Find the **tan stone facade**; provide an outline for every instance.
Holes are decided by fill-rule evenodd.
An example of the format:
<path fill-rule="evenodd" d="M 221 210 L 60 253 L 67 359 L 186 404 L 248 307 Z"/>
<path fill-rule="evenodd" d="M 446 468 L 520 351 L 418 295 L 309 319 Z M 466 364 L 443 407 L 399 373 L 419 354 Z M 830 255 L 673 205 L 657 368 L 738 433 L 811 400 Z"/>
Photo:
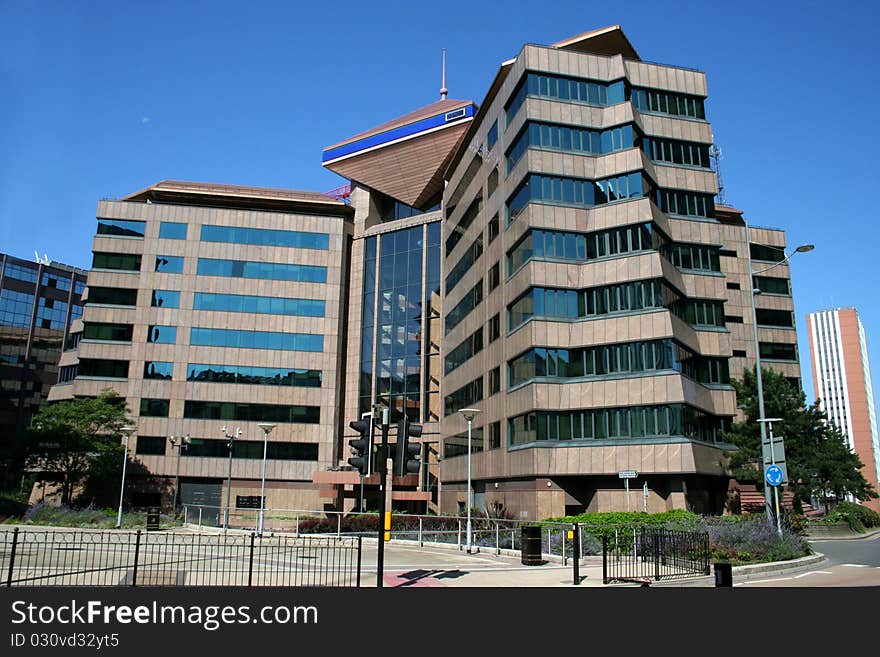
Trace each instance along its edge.
<path fill-rule="evenodd" d="M 679 370 L 631 372 L 614 376 L 538 376 L 512 385 L 508 368 L 513 359 L 536 348 L 569 350 L 642 341 L 672 340 L 700 358 L 723 362 L 734 379 L 755 362 L 748 243 L 741 211 L 719 206 L 711 217 L 691 217 L 663 212 L 651 196 L 585 207 L 572 203 L 531 201 L 509 222 L 507 206 L 529 174 L 591 181 L 641 171 L 653 187 L 716 195 L 717 184 L 714 170 L 652 160 L 640 145 L 605 154 L 582 154 L 571 148 L 530 145 L 508 171 L 506 157 L 528 122 L 599 131 L 630 124 L 638 136 L 711 145 L 711 125 L 705 120 L 637 109 L 631 101 L 602 107 L 553 97 L 553 92 L 528 94 L 512 117 L 506 111 L 529 73 L 602 84 L 625 80 L 627 86 L 706 97 L 706 76 L 698 71 L 625 59 L 623 55 L 591 54 L 588 42 L 563 48 L 526 45 L 515 59 L 504 63 L 446 175 L 444 241 L 454 232 L 474 199 L 482 197 L 482 209 L 444 259 L 445 271 L 455 266 L 475 241 L 482 238 L 483 254 L 443 301 L 444 320 L 482 279 L 482 298 L 444 338 L 443 356 L 500 317 L 500 338 L 484 338 L 484 348 L 444 377 L 441 391 L 447 403 L 439 426 L 445 447 L 441 470 L 441 511 L 452 513 L 466 504 L 466 421 L 456 410 L 466 404 L 481 410 L 472 423 L 478 438 L 471 461 L 475 505 L 481 509 L 499 505 L 518 517 L 539 518 L 577 512 L 685 508 L 711 513 L 723 511 L 727 485 L 720 429 L 737 415 L 735 391 L 727 381 L 705 384 Z M 515 327 L 507 320 L 511 306 L 532 288 L 576 291 L 648 280 L 661 280 L 684 298 L 724 304 L 721 326 L 692 326 L 667 306 L 626 313 L 574 317 L 534 316 Z M 511 273 L 505 260 L 524 236 L 535 230 L 585 234 L 649 222 L 673 244 L 704 245 L 719 254 L 720 266 L 710 272 L 675 266 L 663 248 L 605 258 L 533 257 Z M 584 413 L 667 407 L 685 408 L 684 430 L 666 435 L 577 438 Z M 760 326 L 759 340 L 795 346 L 797 342 L 793 320 L 788 328 Z M 783 249 L 786 241 L 781 230 L 751 228 L 751 242 Z M 793 312 L 791 294 L 758 296 L 757 307 Z M 546 427 L 547 435 L 521 441 L 514 423 L 525 416 L 524 422 Z M 764 363 L 796 379 L 801 375 L 796 359 Z M 697 433 L 686 417 L 693 412 L 716 429 Z M 628 500 L 618 472 L 637 470 Z M 501 280 L 494 290 L 488 276 L 497 263 Z M 787 264 L 765 275 L 788 279 Z M 497 131 L 497 143 L 489 144 L 489 131 Z M 474 384 L 482 388 L 468 398 Z"/>
<path fill-rule="evenodd" d="M 86 303 L 83 324 L 111 323 L 133 326 L 131 341 L 80 340 L 77 359 L 108 359 L 129 361 L 127 379 L 78 375 L 73 382 L 53 388 L 52 399 L 95 395 L 108 386 L 124 397 L 137 430 L 130 446 L 139 468 L 155 478 L 156 486 L 144 484 L 143 489 L 169 493 L 178 467 L 177 450 L 168 445 L 168 436 L 188 436 L 193 443 L 178 461 L 181 480 L 212 485 L 212 506 L 225 506 L 228 463 L 225 436 L 241 431 L 238 440 L 264 442 L 259 422 L 276 422 L 268 443 L 300 443 L 312 445 L 307 458 L 268 458 L 266 464 L 267 507 L 311 509 L 321 508 L 316 488 L 311 484 L 313 472 L 336 466 L 339 456 L 339 409 L 343 402 L 343 359 L 349 249 L 352 228 L 349 207 L 331 199 L 285 199 L 279 207 L 270 191 L 240 187 L 203 200 L 195 194 L 211 187 L 195 185 L 186 192 L 164 182 L 151 189 L 165 195 L 159 200 L 100 201 L 96 215 L 101 219 L 144 221 L 144 238 L 97 234 L 92 244 L 95 252 L 141 255 L 141 271 L 123 272 L 93 269 L 89 274 L 87 292 L 96 287 L 137 289 L 137 305 L 130 307 Z M 253 348 L 190 345 L 191 329 L 214 329 L 322 336 L 322 349 L 306 351 L 262 348 L 257 333 Z M 233 368 L 265 368 L 272 372 L 320 371 L 320 387 L 195 381 L 188 373 L 189 364 L 221 365 Z M 322 267 L 326 272 L 326 283 L 278 279 L 284 276 L 242 277 L 198 274 L 200 258 Z M 324 303 L 323 316 L 265 311 L 247 312 L 194 309 L 194 295 L 201 293 L 255 297 L 271 300 L 316 300 Z M 202 225 L 327 235 L 327 248 L 302 248 L 201 240 Z M 233 459 L 233 495 L 259 495 L 263 459 L 250 457 Z M 224 402 L 224 410 L 207 412 L 212 419 L 185 416 L 185 406 L 194 402 Z M 145 417 L 141 412 L 141 399 L 168 400 L 167 417 Z M 172 363 L 173 373 L 169 381 L 145 377 L 145 362 Z M 182 256 L 183 273 L 154 272 L 157 256 Z M 148 341 L 150 326 L 176 327 L 176 338 L 168 344 Z M 186 224 L 186 239 L 160 239 L 159 232 L 162 222 Z M 177 308 L 152 306 L 153 290 L 179 292 Z M 319 422 L 297 423 L 295 411 L 278 420 L 290 408 L 315 408 Z M 164 439 L 164 454 L 141 453 L 137 443 L 151 437 L 154 451 Z M 191 455 L 204 441 L 216 441 L 209 457 Z M 62 362 L 74 361 L 69 352 L 62 355 Z M 211 207 L 227 203 L 236 207 Z"/>

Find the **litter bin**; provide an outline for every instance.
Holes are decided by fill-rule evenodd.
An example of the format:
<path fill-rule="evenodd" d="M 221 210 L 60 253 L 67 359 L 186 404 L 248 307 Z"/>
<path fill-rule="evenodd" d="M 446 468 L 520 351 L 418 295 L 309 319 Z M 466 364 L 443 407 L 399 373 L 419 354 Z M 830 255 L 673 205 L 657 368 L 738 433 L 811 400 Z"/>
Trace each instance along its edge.
<path fill-rule="evenodd" d="M 732 564 L 728 563 L 720 562 L 714 564 L 715 578 L 715 587 L 733 587 L 732 576 Z"/>
<path fill-rule="evenodd" d="M 160 526 L 160 509 L 154 507 L 148 509 L 147 513 L 146 526 L 147 531 L 152 531 L 159 530 Z"/>
<path fill-rule="evenodd" d="M 534 526 L 525 525 L 521 527 L 521 561 L 523 565 L 542 565 L 543 561 L 541 555 L 541 526 Z"/>

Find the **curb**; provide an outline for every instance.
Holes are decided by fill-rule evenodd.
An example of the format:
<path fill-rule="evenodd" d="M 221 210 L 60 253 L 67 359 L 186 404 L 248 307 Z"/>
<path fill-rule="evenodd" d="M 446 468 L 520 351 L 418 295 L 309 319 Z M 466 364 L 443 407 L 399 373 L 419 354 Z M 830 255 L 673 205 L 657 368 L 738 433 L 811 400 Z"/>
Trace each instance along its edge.
<path fill-rule="evenodd" d="M 817 553 L 812 555 L 789 561 L 773 562 L 736 566 L 731 569 L 734 583 L 750 581 L 760 576 L 773 575 L 783 575 L 809 569 L 814 566 L 827 560 L 824 554 Z M 673 579 L 656 582 L 650 582 L 649 586 L 654 587 L 715 587 L 714 575 L 706 577 Z"/>
<path fill-rule="evenodd" d="M 880 528 L 875 528 L 864 533 L 852 533 L 841 535 L 815 535 L 807 535 L 808 542 L 813 542 L 831 540 L 862 540 L 877 537 L 880 533 Z"/>
<path fill-rule="evenodd" d="M 779 574 L 785 574 L 807 569 L 826 560 L 825 554 L 817 553 L 812 555 L 788 561 L 766 563 L 736 566 L 732 568 L 732 573 L 735 579 L 746 580 L 756 575 Z"/>

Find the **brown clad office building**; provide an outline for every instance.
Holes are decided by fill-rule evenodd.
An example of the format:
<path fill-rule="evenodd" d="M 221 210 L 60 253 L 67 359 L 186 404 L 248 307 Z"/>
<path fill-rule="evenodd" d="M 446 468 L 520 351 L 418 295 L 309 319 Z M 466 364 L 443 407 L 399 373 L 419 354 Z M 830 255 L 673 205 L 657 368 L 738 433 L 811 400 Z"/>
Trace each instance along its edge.
<path fill-rule="evenodd" d="M 117 202 L 101 202 L 79 352 L 79 373 L 53 396 L 93 394 L 109 384 L 125 396 L 137 420 L 138 457 L 149 472 L 141 489 L 175 474 L 176 456 L 167 436 L 190 435 L 180 470 L 182 500 L 225 505 L 226 433 L 244 432 L 232 466 L 232 505 L 260 493 L 261 423 L 270 422 L 266 507 L 288 509 L 355 508 L 361 477 L 346 465 L 351 421 L 379 408 L 422 425 L 421 471 L 393 481 L 394 508 L 451 513 L 465 508 L 469 459 L 476 508 L 506 510 L 523 519 L 577 512 L 688 508 L 700 512 L 722 512 L 729 492 L 721 432 L 738 414 L 732 380 L 754 365 L 756 349 L 750 297 L 755 286 L 761 361 L 801 384 L 790 280 L 785 258 L 785 234 L 779 229 L 748 227 L 741 211 L 717 203 L 706 75 L 694 69 L 643 62 L 618 25 L 545 46 L 527 45 L 500 66 L 481 104 L 447 98 L 444 87 L 440 100 L 324 149 L 323 165 L 349 181 L 334 197 L 311 193 L 165 181 Z M 464 409 L 474 409 L 470 456 Z M 635 471 L 627 496 L 620 472 Z M 378 488 L 375 477 L 365 481 L 368 501 Z"/>

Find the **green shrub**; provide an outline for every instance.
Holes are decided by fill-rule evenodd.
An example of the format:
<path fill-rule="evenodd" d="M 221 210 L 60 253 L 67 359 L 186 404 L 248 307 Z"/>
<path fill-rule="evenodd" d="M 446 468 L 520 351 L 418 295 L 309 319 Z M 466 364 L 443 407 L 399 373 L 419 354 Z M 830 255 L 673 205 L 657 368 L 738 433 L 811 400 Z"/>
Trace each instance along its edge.
<path fill-rule="evenodd" d="M 26 502 L 21 499 L 21 496 L 4 494 L 0 498 L 0 521 L 5 521 L 8 519 L 14 522 L 21 518 L 27 510 L 28 506 Z"/>
<path fill-rule="evenodd" d="M 651 514 L 643 512 L 616 512 L 590 513 L 546 519 L 542 524 L 561 523 L 578 523 L 583 527 L 585 534 L 594 537 L 600 546 L 603 539 L 607 539 L 610 548 L 626 549 L 632 546 L 634 529 L 645 526 L 654 526 L 683 531 L 706 531 L 703 517 L 682 509 Z"/>
<path fill-rule="evenodd" d="M 737 564 L 783 561 L 799 558 L 811 554 L 811 549 L 805 539 L 787 527 L 783 526 L 781 537 L 777 532 L 775 525 L 768 523 L 764 514 L 739 516 L 724 516 L 706 519 L 706 526 L 709 534 L 710 548 L 713 560 L 722 560 Z"/>
<path fill-rule="evenodd" d="M 549 519 L 543 522 L 579 523 L 588 535 L 594 537 L 599 543 L 606 538 L 610 549 L 630 549 L 639 527 L 655 526 L 672 530 L 705 533 L 709 535 L 710 551 L 713 559 L 727 561 L 737 564 L 790 560 L 811 554 L 809 544 L 799 535 L 797 518 L 786 522 L 781 538 L 763 515 L 730 515 L 715 517 L 706 517 L 683 510 L 676 510 L 666 512 L 649 514 L 642 512 L 592 513 Z"/>
<path fill-rule="evenodd" d="M 92 507 L 81 509 L 65 507 L 57 507 L 38 503 L 29 508 L 19 522 L 26 524 L 78 528 L 101 529 L 111 529 L 116 527 L 117 515 L 117 510 L 108 508 L 100 509 Z M 129 512 L 122 515 L 121 529 L 137 529 L 146 527 L 146 513 Z M 160 527 L 167 527 L 180 524 L 182 520 L 172 518 L 166 515 L 160 515 Z"/>
<path fill-rule="evenodd" d="M 865 532 L 867 528 L 880 526 L 880 514 L 864 506 L 848 502 L 839 502 L 831 513 L 826 517 L 826 522 L 833 523 L 846 523 L 853 531 L 860 532 Z"/>

